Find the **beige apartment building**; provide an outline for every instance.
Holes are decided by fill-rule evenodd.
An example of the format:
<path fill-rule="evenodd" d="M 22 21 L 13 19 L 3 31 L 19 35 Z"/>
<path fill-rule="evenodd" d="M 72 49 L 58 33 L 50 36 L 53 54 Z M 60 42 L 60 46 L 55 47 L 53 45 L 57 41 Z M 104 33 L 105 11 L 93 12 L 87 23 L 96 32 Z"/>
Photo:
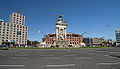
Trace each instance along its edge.
<path fill-rule="evenodd" d="M 14 44 L 25 45 L 27 44 L 28 28 L 28 27 L 24 25 L 25 23 L 25 16 L 24 16 L 21 14 L 17 12 L 13 12 L 10 16 L 9 22 L 7 23 L 6 23 L 2 20 L 0 20 L 0 44 L 2 44 L 4 42 L 14 42 Z"/>

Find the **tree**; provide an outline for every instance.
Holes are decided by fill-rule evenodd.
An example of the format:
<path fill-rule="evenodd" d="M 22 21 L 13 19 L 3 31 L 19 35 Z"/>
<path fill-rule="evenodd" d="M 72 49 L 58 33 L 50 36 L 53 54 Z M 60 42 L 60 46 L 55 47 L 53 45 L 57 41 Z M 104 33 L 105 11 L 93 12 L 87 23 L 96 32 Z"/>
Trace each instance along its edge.
<path fill-rule="evenodd" d="M 27 45 L 31 45 L 32 43 L 32 41 L 28 40 L 27 41 Z"/>
<path fill-rule="evenodd" d="M 33 41 L 32 44 L 35 45 L 39 43 L 38 41 Z"/>

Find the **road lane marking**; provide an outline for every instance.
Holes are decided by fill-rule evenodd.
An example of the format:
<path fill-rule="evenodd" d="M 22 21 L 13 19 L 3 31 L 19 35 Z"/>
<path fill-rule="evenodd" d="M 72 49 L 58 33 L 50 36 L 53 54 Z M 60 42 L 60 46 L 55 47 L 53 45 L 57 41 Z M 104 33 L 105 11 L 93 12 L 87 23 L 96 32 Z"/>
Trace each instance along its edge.
<path fill-rule="evenodd" d="M 90 55 L 94 55 L 96 53 L 87 53 Z"/>
<path fill-rule="evenodd" d="M 14 55 L 17 56 L 29 56 L 27 55 Z"/>
<path fill-rule="evenodd" d="M 107 58 L 116 58 L 118 57 L 107 56 Z"/>
<path fill-rule="evenodd" d="M 106 51 L 95 51 L 98 52 L 108 52 Z"/>
<path fill-rule="evenodd" d="M 53 55 L 39 55 L 44 57 L 45 56 L 55 56 Z"/>
<path fill-rule="evenodd" d="M 107 57 L 110 55 L 103 55 Z"/>
<path fill-rule="evenodd" d="M 106 52 L 112 54 L 118 53 L 119 55 L 120 53 L 118 52 Z"/>
<path fill-rule="evenodd" d="M 26 59 L 28 58 L 22 57 L 12 57 L 9 59 Z"/>
<path fill-rule="evenodd" d="M 97 65 L 119 65 L 120 63 L 120 62 L 116 62 L 118 63 L 97 63 Z"/>
<path fill-rule="evenodd" d="M 63 65 L 46 65 L 46 67 L 60 67 L 71 66 L 75 66 L 75 64 L 65 64 Z"/>
<path fill-rule="evenodd" d="M 87 50 L 90 51 L 96 51 L 94 50 Z"/>
<path fill-rule="evenodd" d="M 25 65 L 0 65 L 2 67 L 23 67 Z"/>
<path fill-rule="evenodd" d="M 85 59 L 92 59 L 92 57 L 75 57 L 75 59 L 82 59 L 80 60 Z"/>
<path fill-rule="evenodd" d="M 59 57 L 44 57 L 41 59 L 62 59 Z"/>
<path fill-rule="evenodd" d="M 73 55 L 63 55 L 66 56 L 75 56 Z"/>

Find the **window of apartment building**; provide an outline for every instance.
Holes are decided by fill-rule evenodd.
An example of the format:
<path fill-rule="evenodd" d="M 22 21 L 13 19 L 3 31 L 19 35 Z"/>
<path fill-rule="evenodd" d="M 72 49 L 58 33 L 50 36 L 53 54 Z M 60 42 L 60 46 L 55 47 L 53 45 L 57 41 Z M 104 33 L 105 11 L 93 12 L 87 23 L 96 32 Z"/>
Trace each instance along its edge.
<path fill-rule="evenodd" d="M 6 34 L 6 37 L 8 37 L 8 34 Z"/>
<path fill-rule="evenodd" d="M 16 16 L 15 13 L 14 16 Z"/>
<path fill-rule="evenodd" d="M 5 34 L 2 35 L 5 36 Z"/>
<path fill-rule="evenodd" d="M 13 26 L 16 27 L 16 25 Z"/>
<path fill-rule="evenodd" d="M 15 35 L 12 36 L 15 37 Z"/>
<path fill-rule="evenodd" d="M 9 33 L 12 35 L 12 32 Z"/>
<path fill-rule="evenodd" d="M 13 21 L 15 21 L 15 17 L 14 16 Z"/>
<path fill-rule="evenodd" d="M 12 37 L 12 35 L 9 36 Z"/>
<path fill-rule="evenodd" d="M 17 13 L 17 18 L 19 16 Z"/>
<path fill-rule="evenodd" d="M 3 40 L 2 40 L 3 42 L 5 41 Z"/>
<path fill-rule="evenodd" d="M 6 28 L 9 29 L 9 27 Z"/>

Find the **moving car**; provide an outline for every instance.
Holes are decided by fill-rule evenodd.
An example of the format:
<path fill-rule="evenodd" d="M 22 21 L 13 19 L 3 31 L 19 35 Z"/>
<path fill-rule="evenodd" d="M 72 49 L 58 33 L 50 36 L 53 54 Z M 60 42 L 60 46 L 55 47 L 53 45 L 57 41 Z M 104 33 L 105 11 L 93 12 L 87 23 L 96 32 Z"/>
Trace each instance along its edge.
<path fill-rule="evenodd" d="M 2 45 L 1 48 L 1 50 L 8 50 L 8 46 L 6 45 Z"/>

